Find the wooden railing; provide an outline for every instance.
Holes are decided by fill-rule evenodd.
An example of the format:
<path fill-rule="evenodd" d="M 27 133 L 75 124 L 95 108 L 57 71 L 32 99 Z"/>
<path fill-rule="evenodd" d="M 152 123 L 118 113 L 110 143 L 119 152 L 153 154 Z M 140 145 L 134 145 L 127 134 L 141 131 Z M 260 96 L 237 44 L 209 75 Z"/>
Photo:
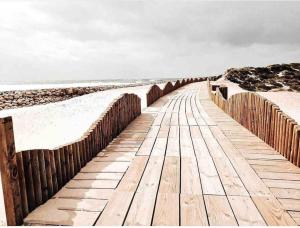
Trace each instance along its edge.
<path fill-rule="evenodd" d="M 274 103 L 256 93 L 251 92 L 239 93 L 234 95 L 227 99 L 228 88 L 225 86 L 221 86 L 211 85 L 208 80 L 208 88 L 210 96 L 216 105 L 238 122 L 264 141 L 276 150 L 296 166 L 300 167 L 300 127 L 295 120 L 287 115 Z"/>
<path fill-rule="evenodd" d="M 200 78 L 192 78 L 188 79 L 178 80 L 174 83 L 174 85 L 170 82 L 169 82 L 165 85 L 163 89 L 160 89 L 160 87 L 156 85 L 153 85 L 149 90 L 146 95 L 147 101 L 147 106 L 149 106 L 152 104 L 161 97 L 183 86 L 191 83 L 196 82 L 206 81 L 209 78 L 207 77 L 202 77 Z M 209 77 L 212 81 L 217 79 L 221 77 L 219 76 L 215 76 L 213 77 Z"/>
<path fill-rule="evenodd" d="M 59 148 L 53 149 L 42 149 L 23 151 L 16 153 L 15 148 L 12 117 L 8 117 L 0 119 L 0 164 L 5 207 L 7 220 L 7 225 L 19 225 L 23 224 L 23 219 L 34 209 L 45 202 L 50 198 L 70 180 L 84 166 L 104 148 L 133 120 L 141 113 L 141 101 L 139 97 L 133 94 L 124 94 L 117 99 L 115 99 L 102 115 L 95 121 L 87 132 L 77 141 Z"/>

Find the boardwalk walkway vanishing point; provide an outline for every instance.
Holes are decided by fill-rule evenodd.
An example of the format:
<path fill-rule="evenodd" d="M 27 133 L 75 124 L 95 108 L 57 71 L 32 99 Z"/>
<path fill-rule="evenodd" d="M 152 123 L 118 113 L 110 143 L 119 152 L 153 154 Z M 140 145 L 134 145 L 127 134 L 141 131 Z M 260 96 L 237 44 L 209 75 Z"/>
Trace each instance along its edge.
<path fill-rule="evenodd" d="M 222 111 L 209 98 L 205 81 L 184 86 L 159 99 L 145 110 L 128 127 L 91 161 L 51 199 L 31 212 L 24 220 L 25 225 L 214 225 L 300 225 L 300 169 L 289 162 L 285 158 Z"/>

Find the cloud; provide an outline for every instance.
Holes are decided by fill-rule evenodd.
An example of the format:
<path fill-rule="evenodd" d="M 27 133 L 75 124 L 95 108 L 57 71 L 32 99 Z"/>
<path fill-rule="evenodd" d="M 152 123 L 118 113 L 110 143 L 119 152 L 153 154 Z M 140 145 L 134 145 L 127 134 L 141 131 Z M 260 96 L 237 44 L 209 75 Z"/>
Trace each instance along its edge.
<path fill-rule="evenodd" d="M 284 62 L 299 62 L 300 32 L 300 2 L 211 2 L 189 1 L 117 1 L 75 0 L 71 2 L 66 0 L 30 1 L 0 1 L 0 81 L 22 81 L 63 80 L 162 77 L 180 77 L 190 75 L 206 75 L 222 73 L 226 68 L 247 65 L 261 65 Z"/>

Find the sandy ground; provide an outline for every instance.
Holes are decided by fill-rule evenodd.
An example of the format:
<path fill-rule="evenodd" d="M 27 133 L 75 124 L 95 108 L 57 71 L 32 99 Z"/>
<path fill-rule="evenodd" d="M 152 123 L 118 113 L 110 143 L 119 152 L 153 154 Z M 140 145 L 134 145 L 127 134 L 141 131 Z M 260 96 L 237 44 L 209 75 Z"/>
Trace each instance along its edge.
<path fill-rule="evenodd" d="M 298 92 L 294 92 L 281 91 L 277 92 L 258 92 L 258 95 L 259 94 L 271 101 L 277 104 L 281 109 L 284 112 L 300 124 L 300 93 Z M 220 79 L 216 82 L 219 84 L 223 84 L 228 86 L 228 93 L 229 97 L 237 93 L 243 92 L 247 91 L 241 88 L 237 85 L 238 84 L 222 79 Z"/>
<path fill-rule="evenodd" d="M 31 149 L 52 148 L 74 141 L 80 137 L 101 114 L 112 101 L 123 93 L 134 93 L 142 98 L 142 108 L 146 107 L 146 93 L 149 89 L 151 85 L 132 87 L 108 90 L 85 95 L 60 102 L 50 104 L 7 110 L 0 111 L 0 117 L 9 116 L 13 117 L 16 150 L 19 151 Z"/>
<path fill-rule="evenodd" d="M 299 124 L 300 124 L 300 93 L 298 92 L 287 92 L 284 91 L 280 92 L 260 92 L 258 93 L 273 102 L 277 104 L 281 109 L 281 110 L 292 118 Z"/>
<path fill-rule="evenodd" d="M 0 117 L 12 116 L 13 118 L 15 141 L 16 150 L 19 151 L 31 149 L 47 148 L 51 149 L 67 143 L 73 142 L 79 138 L 101 114 L 112 101 L 123 93 L 133 93 L 137 95 L 141 98 L 142 105 L 142 109 L 146 107 L 146 94 L 151 85 L 132 87 L 108 90 L 85 95 L 60 102 L 50 104 L 7 110 L 0 111 Z M 5 225 L 5 217 L 2 192 L 0 195 L 0 225 Z M 164 87 L 164 84 L 159 84 L 160 89 Z M 2 189 L 0 180 L 0 189 Z"/>

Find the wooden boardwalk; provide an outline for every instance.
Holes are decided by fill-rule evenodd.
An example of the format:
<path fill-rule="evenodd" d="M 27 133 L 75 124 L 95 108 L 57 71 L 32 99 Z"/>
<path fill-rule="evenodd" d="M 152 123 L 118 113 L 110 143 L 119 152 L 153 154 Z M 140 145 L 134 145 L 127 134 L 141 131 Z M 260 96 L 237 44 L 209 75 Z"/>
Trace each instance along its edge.
<path fill-rule="evenodd" d="M 225 114 L 209 99 L 205 83 L 194 83 L 183 87 L 163 97 L 149 107 L 135 120 L 104 150 L 81 170 L 70 182 L 51 199 L 28 215 L 25 221 L 25 225 L 293 225 L 300 224 L 300 169 L 293 165 L 262 141 Z"/>

